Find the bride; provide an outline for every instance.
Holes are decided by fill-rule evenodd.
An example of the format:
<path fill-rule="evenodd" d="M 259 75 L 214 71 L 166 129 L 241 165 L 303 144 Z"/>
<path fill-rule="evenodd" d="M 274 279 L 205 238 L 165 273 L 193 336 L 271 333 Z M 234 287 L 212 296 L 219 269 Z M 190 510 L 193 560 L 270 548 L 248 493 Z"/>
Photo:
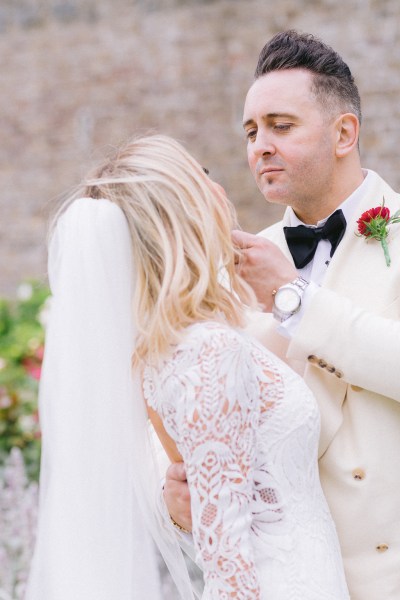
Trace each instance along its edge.
<path fill-rule="evenodd" d="M 223 192 L 179 143 L 163 135 L 133 139 L 97 168 L 57 213 L 49 245 L 49 277 L 53 295 L 40 395 L 40 414 L 43 437 L 39 525 L 26 600 L 162 600 L 153 543 L 157 545 L 171 572 L 182 600 L 195 598 L 187 567 L 165 507 L 159 508 L 159 474 L 152 430 L 156 432 L 171 462 L 184 460 L 191 497 L 194 549 L 204 576 L 203 600 L 241 599 L 246 600 L 346 600 L 348 595 L 336 533 L 318 478 L 317 459 L 319 416 L 315 400 L 301 378 L 244 332 L 247 309 L 256 306 L 252 291 L 235 272 L 230 232 L 234 224 L 233 209 Z"/>

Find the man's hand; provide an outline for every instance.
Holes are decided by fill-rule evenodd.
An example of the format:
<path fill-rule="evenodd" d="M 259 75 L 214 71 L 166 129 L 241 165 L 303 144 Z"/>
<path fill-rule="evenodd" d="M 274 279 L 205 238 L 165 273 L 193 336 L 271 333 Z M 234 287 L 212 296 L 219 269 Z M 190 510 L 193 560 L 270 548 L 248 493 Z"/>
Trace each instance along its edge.
<path fill-rule="evenodd" d="M 186 477 L 185 467 L 183 462 L 173 463 L 168 467 L 166 474 L 166 479 L 164 487 L 164 499 L 169 513 L 173 520 L 175 521 L 185 529 L 191 532 L 192 526 L 191 510 L 190 501 L 190 495 Z"/>
<path fill-rule="evenodd" d="M 232 233 L 233 244 L 238 248 L 238 260 L 236 268 L 238 273 L 253 289 L 259 302 L 262 306 L 265 312 L 272 312 L 274 292 L 281 286 L 294 280 L 299 275 L 293 265 L 276 245 L 270 241 L 262 237 L 241 231 L 235 230 Z"/>

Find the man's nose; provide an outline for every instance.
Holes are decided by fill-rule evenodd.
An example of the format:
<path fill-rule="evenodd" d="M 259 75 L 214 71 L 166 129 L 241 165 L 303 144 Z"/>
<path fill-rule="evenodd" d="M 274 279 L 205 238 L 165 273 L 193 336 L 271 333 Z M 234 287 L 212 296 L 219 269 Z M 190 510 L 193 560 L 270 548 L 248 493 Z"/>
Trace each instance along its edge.
<path fill-rule="evenodd" d="M 262 131 L 259 130 L 257 134 L 256 138 L 251 146 L 251 149 L 256 157 L 259 158 L 263 156 L 266 156 L 275 154 L 276 150 L 275 146 L 268 132 Z"/>

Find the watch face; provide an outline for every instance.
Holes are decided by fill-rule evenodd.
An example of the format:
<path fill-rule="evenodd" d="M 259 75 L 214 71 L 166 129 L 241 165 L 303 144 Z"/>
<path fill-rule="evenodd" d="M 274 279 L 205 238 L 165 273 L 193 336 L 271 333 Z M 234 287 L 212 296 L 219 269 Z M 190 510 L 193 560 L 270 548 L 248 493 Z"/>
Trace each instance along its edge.
<path fill-rule="evenodd" d="M 275 304 L 279 311 L 286 313 L 294 313 L 299 307 L 301 301 L 299 293 L 295 289 L 291 288 L 282 288 L 277 291 L 275 298 Z"/>

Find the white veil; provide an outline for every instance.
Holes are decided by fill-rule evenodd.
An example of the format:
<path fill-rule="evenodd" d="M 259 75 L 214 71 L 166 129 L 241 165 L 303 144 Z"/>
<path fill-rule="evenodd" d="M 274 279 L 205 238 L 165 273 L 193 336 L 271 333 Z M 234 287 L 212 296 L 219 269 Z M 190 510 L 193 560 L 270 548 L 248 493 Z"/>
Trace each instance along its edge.
<path fill-rule="evenodd" d="M 146 414 L 139 385 L 131 378 L 131 363 L 134 335 L 131 306 L 133 279 L 131 244 L 127 222 L 121 210 L 109 201 L 82 198 L 73 202 L 59 219 L 51 240 L 49 256 L 49 276 L 53 295 L 50 319 L 48 327 L 40 393 L 40 416 L 43 439 L 37 542 L 25 600 L 162 600 L 156 555 L 149 530 L 162 552 L 179 590 L 182 600 L 194 598 L 179 546 L 165 519 L 156 512 L 156 498 L 160 482 L 151 453 Z"/>

